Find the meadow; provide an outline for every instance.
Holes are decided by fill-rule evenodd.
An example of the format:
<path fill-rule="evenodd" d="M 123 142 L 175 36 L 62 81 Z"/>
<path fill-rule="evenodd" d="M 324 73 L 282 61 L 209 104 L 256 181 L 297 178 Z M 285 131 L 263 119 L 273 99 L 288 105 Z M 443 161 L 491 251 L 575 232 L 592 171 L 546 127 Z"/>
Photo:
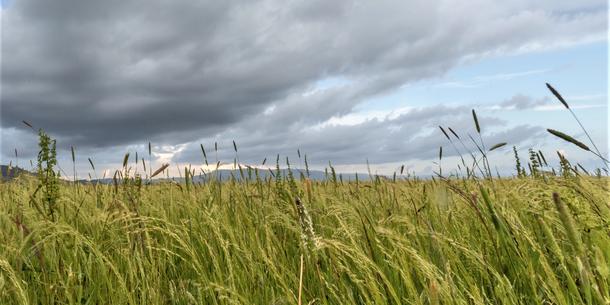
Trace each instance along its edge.
<path fill-rule="evenodd" d="M 23 175 L 0 183 L 0 304 L 610 304 L 610 178 L 600 170 L 590 173 L 560 156 L 560 166 L 549 165 L 541 153 L 530 151 L 529 160 L 517 160 L 514 177 L 494 177 L 485 153 L 507 144 L 501 143 L 485 149 L 466 155 L 460 172 L 435 175 L 433 179 L 404 176 L 385 177 L 373 176 L 368 179 L 344 181 L 331 170 L 327 180 L 308 180 L 306 171 L 279 169 L 264 177 L 256 168 L 240 169 L 240 179 L 196 181 L 188 168 L 179 182 L 149 183 L 168 167 L 138 171 L 138 160 L 125 155 L 123 168 L 116 172 L 111 183 L 77 183 L 57 177 L 54 142 L 41 130 L 37 175 Z M 561 132 L 548 130 L 553 134 L 586 150 L 590 147 Z M 443 128 L 442 133 L 453 143 L 459 139 Z M 481 129 L 473 111 L 477 132 Z"/>

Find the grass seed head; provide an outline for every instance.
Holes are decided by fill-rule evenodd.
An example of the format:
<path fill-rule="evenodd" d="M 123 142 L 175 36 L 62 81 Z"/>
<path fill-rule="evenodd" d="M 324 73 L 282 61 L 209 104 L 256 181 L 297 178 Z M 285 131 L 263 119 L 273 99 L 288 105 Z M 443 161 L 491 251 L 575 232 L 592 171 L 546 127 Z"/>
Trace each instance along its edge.
<path fill-rule="evenodd" d="M 570 109 L 569 105 L 567 103 L 557 90 L 548 83 L 546 83 L 547 88 L 548 88 L 555 97 L 564 105 L 566 109 Z"/>
<path fill-rule="evenodd" d="M 161 167 L 154 172 L 153 173 L 150 178 L 152 178 L 156 176 L 160 173 L 164 171 L 165 169 L 169 167 L 169 164 L 163 164 Z"/>
<path fill-rule="evenodd" d="M 478 133 L 480 134 L 481 131 L 480 126 L 476 113 L 474 109 L 472 109 L 472 114 L 475 125 L 477 132 Z"/>
<path fill-rule="evenodd" d="M 460 138 L 454 130 L 450 127 L 448 127 L 449 131 L 458 139 L 460 139 Z"/>
<path fill-rule="evenodd" d="M 499 143 L 492 146 L 489 150 L 490 151 L 492 151 L 502 147 L 506 145 L 507 143 L 505 142 L 501 142 L 503 143 Z"/>
<path fill-rule="evenodd" d="M 555 136 L 560 138 L 566 141 L 574 144 L 584 150 L 589 151 L 590 151 L 589 147 L 583 143 L 568 135 L 562 132 L 552 129 L 547 129 L 547 131 Z"/>
<path fill-rule="evenodd" d="M 450 140 L 449 136 L 448 135 L 445 130 L 444 130 L 442 126 L 439 126 L 440 129 L 445 136 L 446 138 Z"/>

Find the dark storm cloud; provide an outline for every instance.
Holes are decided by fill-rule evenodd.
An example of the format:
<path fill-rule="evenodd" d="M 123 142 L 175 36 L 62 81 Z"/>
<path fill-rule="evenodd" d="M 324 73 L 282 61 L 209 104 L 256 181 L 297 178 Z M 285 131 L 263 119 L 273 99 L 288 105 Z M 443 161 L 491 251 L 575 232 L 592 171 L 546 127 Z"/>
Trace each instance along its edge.
<path fill-rule="evenodd" d="M 551 1 L 532 4 L 528 1 L 471 1 L 467 3 L 448 1 L 211 1 L 164 0 L 100 1 L 66 0 L 44 1 L 21 0 L 12 2 L 2 13 L 2 129 L 21 128 L 21 120 L 27 120 L 49 131 L 66 143 L 85 148 L 107 149 L 150 140 L 160 144 L 182 144 L 223 134 L 228 136 L 246 131 L 252 143 L 268 143 L 260 151 L 280 151 L 296 132 L 303 135 L 303 145 L 320 148 L 328 159 L 343 149 L 374 150 L 379 159 L 394 159 L 400 148 L 403 154 L 421 152 L 404 150 L 404 142 L 379 141 L 389 126 L 417 129 L 419 125 L 395 120 L 371 121 L 359 126 L 324 127 L 314 132 L 307 129 L 332 117 L 348 113 L 367 98 L 387 92 L 409 82 L 441 75 L 464 60 L 497 53 L 516 52 L 537 46 L 553 47 L 595 39 L 606 34 L 605 2 L 595 1 L 575 3 Z M 313 94 L 320 82 L 335 77 L 345 79 L 346 84 Z M 16 132 L 4 132 L 3 138 L 5 155 L 9 143 L 20 142 Z M 362 144 L 347 141 L 354 136 L 364 139 Z M 263 114 L 267 109 L 272 115 Z"/>

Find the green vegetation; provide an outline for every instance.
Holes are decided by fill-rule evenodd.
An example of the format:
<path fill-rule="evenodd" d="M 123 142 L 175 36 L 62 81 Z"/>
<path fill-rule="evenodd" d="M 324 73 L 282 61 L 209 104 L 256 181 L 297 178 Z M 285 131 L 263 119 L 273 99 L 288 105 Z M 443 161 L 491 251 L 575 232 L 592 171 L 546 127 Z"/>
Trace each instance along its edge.
<path fill-rule="evenodd" d="M 193 169 L 185 168 L 182 182 L 149 183 L 151 178 L 164 172 L 169 167 L 166 163 L 155 171 L 136 155 L 133 163 L 127 153 L 111 184 L 80 184 L 60 180 L 56 168 L 54 141 L 41 131 L 38 176 L 24 175 L 0 184 L 0 304 L 610 304 L 610 179 L 599 170 L 593 176 L 561 155 L 557 173 L 540 151 L 529 150 L 527 167 L 522 165 L 515 147 L 516 177 L 494 178 L 486 155 L 506 145 L 502 142 L 485 149 L 477 116 L 472 112 L 480 142 L 468 135 L 480 154 L 471 153 L 454 129 L 439 128 L 460 157 L 462 167 L 452 175 L 443 177 L 440 164 L 443 154 L 440 147 L 436 178 L 427 180 L 401 176 L 347 182 L 337 178 L 334 168 L 326 181 L 309 181 L 307 159 L 305 173 L 280 170 L 278 155 L 275 175 L 263 176 L 255 169 L 240 169 L 240 180 L 195 182 Z M 555 130 L 555 135 L 580 147 L 582 142 Z M 473 157 L 469 165 L 462 154 Z"/>
<path fill-rule="evenodd" d="M 290 178 L 205 183 L 186 186 L 173 184 L 145 185 L 135 176 L 110 185 L 74 185 L 61 182 L 55 206 L 55 218 L 35 207 L 49 197 L 33 196 L 40 182 L 27 176 L 0 186 L 0 304 L 297 304 L 300 293 L 303 303 L 343 304 L 606 304 L 610 299 L 610 210 L 607 177 L 591 177 L 580 174 L 562 177 L 540 175 L 509 179 L 439 179 L 427 181 L 413 179 L 394 181 L 380 179 L 370 182 L 315 182 Z M 299 285 L 303 257 L 302 281 Z"/>

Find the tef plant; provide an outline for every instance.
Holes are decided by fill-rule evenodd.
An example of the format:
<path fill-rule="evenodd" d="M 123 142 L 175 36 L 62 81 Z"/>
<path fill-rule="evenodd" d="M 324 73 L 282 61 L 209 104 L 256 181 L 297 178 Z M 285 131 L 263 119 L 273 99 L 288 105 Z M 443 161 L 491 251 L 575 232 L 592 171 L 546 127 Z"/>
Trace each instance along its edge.
<path fill-rule="evenodd" d="M 38 168 L 39 188 L 42 192 L 42 204 L 48 215 L 52 221 L 55 221 L 55 210 L 59 195 L 59 173 L 54 172 L 54 168 L 57 164 L 56 151 L 56 141 L 52 139 L 41 129 L 39 131 L 39 146 L 40 150 L 38 154 Z"/>

